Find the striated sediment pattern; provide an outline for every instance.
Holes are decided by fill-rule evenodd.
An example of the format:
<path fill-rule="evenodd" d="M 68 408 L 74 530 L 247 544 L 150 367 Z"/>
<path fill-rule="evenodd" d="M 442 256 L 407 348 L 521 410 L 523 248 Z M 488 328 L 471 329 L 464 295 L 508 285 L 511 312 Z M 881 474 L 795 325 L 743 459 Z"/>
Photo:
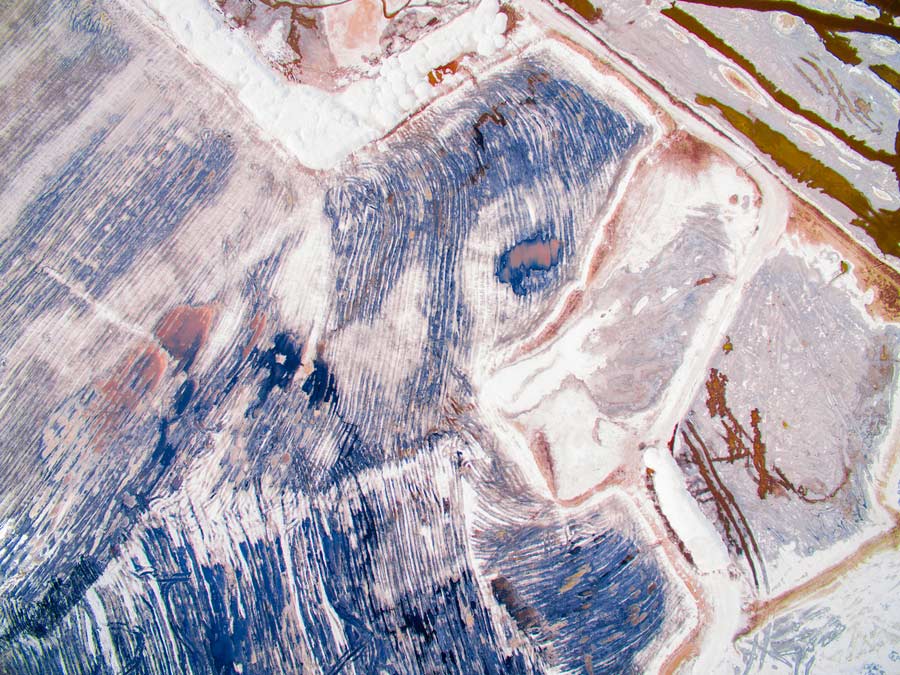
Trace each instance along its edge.
<path fill-rule="evenodd" d="M 876 3 L 826 11 L 814 2 L 555 3 L 286 2 L 202 0 L 51 0 L 0 4 L 0 516 L 0 674 L 314 675 L 755 672 L 888 673 L 896 664 L 900 611 L 892 581 L 900 570 L 896 397 L 900 323 L 894 132 L 900 108 L 893 84 L 896 19 Z M 796 69 L 786 74 L 765 61 L 766 44 Z"/>

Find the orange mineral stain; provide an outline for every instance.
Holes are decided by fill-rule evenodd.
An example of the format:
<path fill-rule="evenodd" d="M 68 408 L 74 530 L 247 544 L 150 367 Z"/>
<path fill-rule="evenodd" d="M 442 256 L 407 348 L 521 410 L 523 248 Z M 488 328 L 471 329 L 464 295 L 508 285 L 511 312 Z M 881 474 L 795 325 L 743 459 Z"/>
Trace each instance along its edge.
<path fill-rule="evenodd" d="M 443 81 L 446 76 L 456 73 L 459 66 L 459 62 L 455 60 L 433 69 L 428 73 L 427 77 L 428 81 L 431 86 L 436 86 Z"/>

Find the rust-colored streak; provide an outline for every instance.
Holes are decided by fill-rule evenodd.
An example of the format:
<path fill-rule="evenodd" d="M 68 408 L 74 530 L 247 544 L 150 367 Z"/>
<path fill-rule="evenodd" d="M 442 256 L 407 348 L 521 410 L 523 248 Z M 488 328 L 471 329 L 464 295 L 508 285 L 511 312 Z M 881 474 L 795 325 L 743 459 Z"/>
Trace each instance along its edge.
<path fill-rule="evenodd" d="M 786 137 L 760 121 L 749 117 L 710 97 L 697 96 L 696 101 L 699 105 L 717 108 L 732 126 L 752 141 L 759 150 L 769 156 L 799 182 L 823 191 L 852 210 L 858 216 L 853 223 L 865 229 L 882 252 L 896 256 L 900 255 L 900 210 L 873 209 L 867 197 L 842 175 L 799 148 Z"/>
<path fill-rule="evenodd" d="M 758 408 L 754 408 L 751 412 L 751 428 L 753 432 L 751 456 L 753 465 L 756 470 L 758 477 L 758 484 L 757 493 L 760 499 L 764 499 L 770 491 L 771 478 L 768 471 L 766 463 L 766 446 L 762 439 L 762 435 L 759 426 L 761 418 Z"/>
<path fill-rule="evenodd" d="M 731 462 L 748 457 L 754 470 L 752 474 L 757 485 L 757 493 L 761 500 L 770 494 L 784 495 L 787 491 L 807 503 L 815 503 L 829 500 L 848 484 L 850 475 L 850 468 L 845 466 L 843 478 L 833 490 L 822 495 L 811 497 L 806 486 L 794 484 L 778 466 L 767 461 L 765 444 L 760 427 L 762 416 L 758 408 L 750 410 L 750 426 L 752 434 L 747 432 L 727 405 L 726 390 L 728 378 L 713 367 L 706 384 L 707 394 L 707 409 L 712 419 L 719 418 L 728 450 L 727 457 L 711 456 L 711 462 Z"/>
<path fill-rule="evenodd" d="M 604 263 L 609 257 L 613 249 L 613 242 L 604 240 L 595 250 L 590 260 L 587 276 L 587 283 L 590 284 L 596 277 Z"/>
<path fill-rule="evenodd" d="M 556 337 L 561 329 L 569 319 L 580 306 L 583 299 L 583 291 L 577 290 L 569 294 L 558 316 L 540 332 L 537 336 L 523 344 L 516 354 L 517 359 L 532 352 L 544 345 Z"/>
<path fill-rule="evenodd" d="M 685 424 L 687 431 L 682 430 L 682 437 L 691 454 L 691 458 L 713 499 L 718 519 L 723 527 L 726 539 L 732 547 L 742 554 L 747 561 L 755 587 L 760 588 L 760 574 L 763 564 L 762 557 L 750 526 L 731 492 L 721 479 L 716 470 L 709 450 L 692 423 L 688 420 Z M 758 564 L 761 570 L 756 570 Z"/>
<path fill-rule="evenodd" d="M 590 23 L 593 23 L 602 18 L 603 12 L 599 7 L 595 7 L 589 0 L 561 0 L 564 4 Z"/>
<path fill-rule="evenodd" d="M 673 428 L 672 434 L 667 444 L 668 451 L 671 456 L 674 456 L 674 448 L 678 430 L 678 425 L 676 424 Z"/>
<path fill-rule="evenodd" d="M 593 496 L 601 493 L 616 485 L 620 485 L 634 481 L 632 475 L 621 466 L 607 476 L 599 483 L 590 488 L 584 492 L 570 498 L 556 498 L 556 502 L 564 507 L 571 508 L 579 506 Z"/>
<path fill-rule="evenodd" d="M 611 260 L 621 237 L 620 233 L 623 228 L 623 203 L 620 202 L 605 224 L 602 239 L 591 255 L 587 270 L 586 281 L 587 286 L 594 282 L 604 265 Z M 639 164 L 632 180 L 634 184 L 640 185 L 639 181 L 647 172 L 647 158 L 643 158 Z"/>
<path fill-rule="evenodd" d="M 544 478 L 554 498 L 557 498 L 557 488 L 552 453 L 552 449 L 544 433 L 540 430 L 536 430 L 532 435 L 529 446 L 539 470 Z"/>
<path fill-rule="evenodd" d="M 718 369 L 712 368 L 706 382 L 707 398 L 706 404 L 710 417 L 722 416 L 726 414 L 727 408 L 725 404 L 725 389 L 727 381 L 727 376 L 719 373 Z"/>
<path fill-rule="evenodd" d="M 746 431 L 729 408 L 726 399 L 726 388 L 728 380 L 727 376 L 716 369 L 712 368 L 706 383 L 707 397 L 706 403 L 709 416 L 714 419 L 718 417 L 725 433 L 724 437 L 728 451 L 727 460 L 732 461 L 749 456 L 750 452 L 744 440 L 749 437 Z"/>
<path fill-rule="evenodd" d="M 797 100 L 781 90 L 772 82 L 762 75 L 752 62 L 718 37 L 697 19 L 677 6 L 661 9 L 664 15 L 733 62 L 754 78 L 758 85 L 767 92 L 769 96 L 789 111 L 804 118 L 812 124 L 831 133 L 865 159 L 886 164 L 892 168 L 900 182 L 900 171 L 896 155 L 883 150 L 872 148 L 844 130 L 831 124 L 817 113 L 801 106 Z M 722 1 L 715 4 L 721 5 Z"/>
<path fill-rule="evenodd" d="M 192 364 L 197 354 L 206 342 L 211 326 L 216 314 L 216 309 L 214 305 L 205 305 L 197 306 L 184 305 L 173 308 L 160 322 L 154 331 L 162 347 L 179 362 L 179 367 L 187 371 Z"/>
<path fill-rule="evenodd" d="M 702 278 L 696 281 L 694 285 L 697 287 L 702 286 L 708 284 L 717 279 L 717 274 L 713 274 Z"/>
<path fill-rule="evenodd" d="M 648 468 L 645 471 L 645 486 L 651 498 L 654 508 L 662 523 L 668 535 L 670 541 L 674 541 L 678 549 L 687 562 L 693 567 L 695 567 L 695 563 L 692 555 L 681 538 L 677 534 L 671 524 L 661 507 L 657 493 L 655 489 L 654 480 L 655 470 Z"/>
<path fill-rule="evenodd" d="M 843 475 L 836 487 L 829 492 L 817 497 L 810 497 L 808 489 L 802 485 L 795 486 L 778 466 L 773 465 L 772 470 L 779 478 L 779 484 L 785 487 L 791 492 L 796 495 L 805 502 L 810 504 L 828 501 L 837 495 L 849 482 L 851 474 L 850 467 L 846 466 L 844 468 Z"/>

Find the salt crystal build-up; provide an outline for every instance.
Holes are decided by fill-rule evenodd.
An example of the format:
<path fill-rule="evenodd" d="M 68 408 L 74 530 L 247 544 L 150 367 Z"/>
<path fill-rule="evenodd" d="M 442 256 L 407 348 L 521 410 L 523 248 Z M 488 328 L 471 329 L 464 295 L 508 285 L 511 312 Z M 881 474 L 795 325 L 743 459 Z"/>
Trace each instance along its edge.
<path fill-rule="evenodd" d="M 0 440 L 0 672 L 193 674 L 858 673 L 900 672 L 898 573 L 897 357 L 900 314 L 897 211 L 898 25 L 888 3 L 634 2 L 302 2 L 258 0 L 50 0 L 7 3 L 0 15 Z M 766 55 L 794 70 L 774 73 Z"/>

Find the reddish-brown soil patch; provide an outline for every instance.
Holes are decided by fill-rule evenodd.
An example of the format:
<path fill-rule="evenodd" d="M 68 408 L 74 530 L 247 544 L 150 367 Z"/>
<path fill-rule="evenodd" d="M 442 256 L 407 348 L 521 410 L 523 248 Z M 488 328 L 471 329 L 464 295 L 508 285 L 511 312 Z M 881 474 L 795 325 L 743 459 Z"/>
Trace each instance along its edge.
<path fill-rule="evenodd" d="M 531 436 L 530 447 L 536 463 L 542 475 L 547 483 L 554 498 L 557 498 L 557 489 L 552 454 L 552 450 L 544 433 L 540 430 L 536 430 Z"/>
<path fill-rule="evenodd" d="M 171 310 L 160 322 L 155 329 L 155 333 L 161 345 L 171 356 L 177 360 L 180 368 L 187 371 L 192 364 L 198 352 L 206 343 L 212 323 L 216 314 L 216 307 L 212 305 L 203 305 L 199 306 L 181 305 Z"/>
<path fill-rule="evenodd" d="M 120 429 L 127 418 L 137 412 L 141 402 L 154 392 L 165 373 L 168 362 L 164 352 L 153 343 L 144 343 L 134 349 L 118 363 L 109 378 L 96 384 L 96 390 L 99 394 L 97 407 L 92 406 L 86 413 L 93 416 L 96 431 L 93 438 L 93 447 L 95 452 L 99 452 L 108 446 L 109 440 Z"/>
<path fill-rule="evenodd" d="M 703 142 L 694 136 L 682 130 L 678 130 L 670 135 L 663 141 L 665 149 L 663 155 L 666 162 L 688 173 L 700 173 L 708 168 L 718 153 L 712 146 Z"/>
<path fill-rule="evenodd" d="M 130 352 L 116 368 L 110 378 L 99 385 L 98 390 L 107 402 L 109 408 L 134 410 L 141 399 L 155 389 L 165 372 L 167 361 L 162 351 L 154 345 L 146 344 Z"/>

